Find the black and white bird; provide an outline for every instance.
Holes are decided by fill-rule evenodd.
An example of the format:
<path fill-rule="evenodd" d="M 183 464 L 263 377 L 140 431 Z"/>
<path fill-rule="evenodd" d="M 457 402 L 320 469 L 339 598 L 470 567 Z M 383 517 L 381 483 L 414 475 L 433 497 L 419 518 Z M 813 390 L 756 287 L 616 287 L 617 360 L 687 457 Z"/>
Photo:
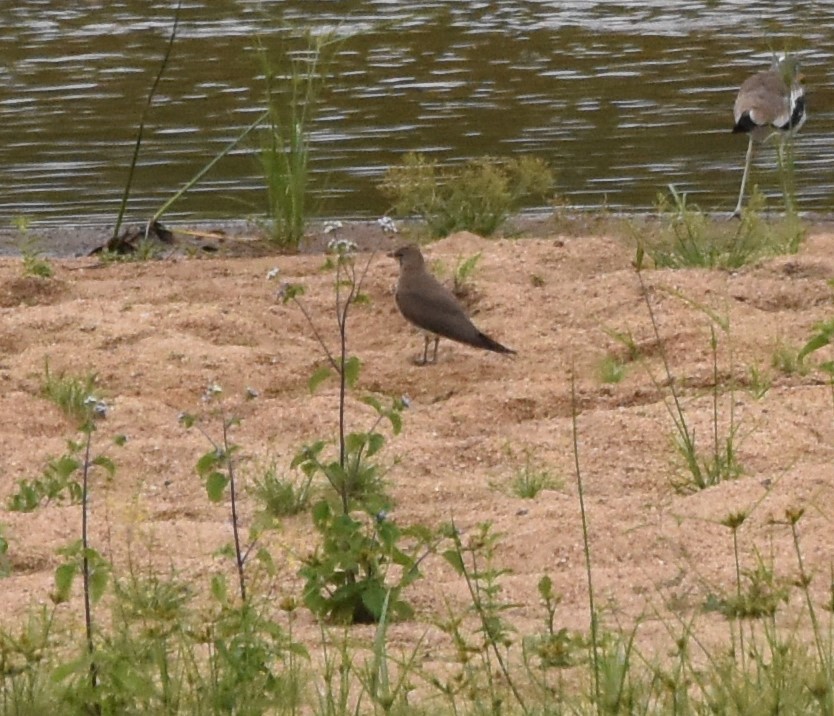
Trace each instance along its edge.
<path fill-rule="evenodd" d="M 786 137 L 795 134 L 806 121 L 806 107 L 805 90 L 801 83 L 804 77 L 799 73 L 798 61 L 794 58 L 783 54 L 775 58 L 771 68 L 757 73 L 745 80 L 741 86 L 734 105 L 734 133 L 749 133 L 749 142 L 738 201 L 732 216 L 738 217 L 741 213 L 745 188 L 755 147 L 778 134 L 780 145 L 779 149 L 781 158 L 782 143 Z"/>

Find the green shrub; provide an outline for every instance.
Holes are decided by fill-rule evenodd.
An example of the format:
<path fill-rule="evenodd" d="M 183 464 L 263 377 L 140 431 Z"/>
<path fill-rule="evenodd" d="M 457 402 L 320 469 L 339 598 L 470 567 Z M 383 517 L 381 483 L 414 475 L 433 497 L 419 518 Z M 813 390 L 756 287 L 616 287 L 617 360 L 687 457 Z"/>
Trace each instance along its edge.
<path fill-rule="evenodd" d="M 486 157 L 469 160 L 463 166 L 442 168 L 420 154 L 408 153 L 400 165 L 389 168 L 380 186 L 381 193 L 393 201 L 393 213 L 406 216 L 417 215 L 426 222 L 429 232 L 434 236 L 441 237 L 460 230 L 468 230 L 484 236 L 493 235 L 526 197 L 544 197 L 552 189 L 553 173 L 542 160 L 533 157 L 505 158 Z"/>

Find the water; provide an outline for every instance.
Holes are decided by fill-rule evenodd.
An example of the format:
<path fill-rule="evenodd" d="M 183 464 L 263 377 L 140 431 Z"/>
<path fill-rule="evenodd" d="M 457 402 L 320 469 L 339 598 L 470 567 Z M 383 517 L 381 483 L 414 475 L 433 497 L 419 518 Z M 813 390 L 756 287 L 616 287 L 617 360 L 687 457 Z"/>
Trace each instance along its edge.
<path fill-rule="evenodd" d="M 334 61 L 313 129 L 313 213 L 321 216 L 376 217 L 389 207 L 376 187 L 386 167 L 398 163 L 406 151 L 421 151 L 446 164 L 474 156 L 531 153 L 546 159 L 557 171 L 557 192 L 573 206 L 642 211 L 652 207 L 657 193 L 671 183 L 708 211 L 733 209 L 747 140 L 731 133 L 734 93 L 746 75 L 768 66 L 772 50 L 789 49 L 801 57 L 809 95 L 809 118 L 796 144 L 796 182 L 800 209 L 826 213 L 831 209 L 834 116 L 827 98 L 834 37 L 834 3 L 742 0 L 623 0 L 525 1 L 429 0 L 307 1 L 185 0 L 171 61 L 150 112 L 128 212 L 133 219 L 145 219 L 264 110 L 264 83 L 256 45 L 263 44 L 277 67 L 288 36 L 307 26 L 318 32 L 335 28 L 344 41 Z M 114 223 L 141 114 L 170 32 L 174 6 L 168 1 L 118 0 L 104 4 L 76 0 L 18 0 L 0 6 L 0 227 L 23 215 L 39 223 Z M 253 135 L 220 163 L 166 215 L 168 219 L 203 220 L 264 215 L 265 193 L 257 159 L 258 138 Z M 779 197 L 772 149 L 761 152 L 755 177 L 769 194 Z"/>

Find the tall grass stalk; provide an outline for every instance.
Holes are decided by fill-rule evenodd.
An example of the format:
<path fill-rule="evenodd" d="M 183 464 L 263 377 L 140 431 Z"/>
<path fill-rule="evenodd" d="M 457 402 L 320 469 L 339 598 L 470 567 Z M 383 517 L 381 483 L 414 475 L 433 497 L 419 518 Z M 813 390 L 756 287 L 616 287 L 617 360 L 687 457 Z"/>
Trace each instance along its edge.
<path fill-rule="evenodd" d="M 272 240 L 282 247 L 297 247 L 303 237 L 307 218 L 307 196 L 309 180 L 310 134 L 320 95 L 325 86 L 329 64 L 342 40 L 331 32 L 318 35 L 306 32 L 306 50 L 301 52 L 284 49 L 283 58 L 287 65 L 286 74 L 277 75 L 271 66 L 266 50 L 261 46 L 259 51 L 266 84 L 267 117 L 266 136 L 261 149 L 260 158 L 267 188 L 268 214 L 272 222 Z"/>
<path fill-rule="evenodd" d="M 216 155 L 159 208 L 148 222 L 146 228 L 146 237 L 151 226 L 160 219 L 165 212 L 177 201 L 200 181 L 219 161 L 225 157 L 245 138 L 253 131 L 264 123 L 270 115 L 268 110 L 261 114 L 234 139 L 227 144 L 220 153 Z"/>
<path fill-rule="evenodd" d="M 660 333 L 657 321 L 642 273 L 638 270 L 637 275 L 662 362 L 671 401 L 665 399 L 664 404 L 674 424 L 676 448 L 683 459 L 688 474 L 688 478 L 672 480 L 675 488 L 681 491 L 700 490 L 717 484 L 723 480 L 738 477 L 742 470 L 736 455 L 738 426 L 735 421 L 735 403 L 734 390 L 731 386 L 729 402 L 729 424 L 726 435 L 720 435 L 719 404 L 718 342 L 715 323 L 725 332 L 729 334 L 729 322 L 721 318 L 709 308 L 695 304 L 710 319 L 710 344 L 713 362 L 712 409 L 712 455 L 706 456 L 699 453 L 694 430 L 688 423 Z M 656 390 L 662 393 L 665 389 L 647 366 L 646 371 Z"/>
<path fill-rule="evenodd" d="M 732 533 L 734 568 L 735 566 L 736 590 L 736 600 L 740 606 L 742 602 L 742 581 L 741 564 L 738 537 L 738 531 L 748 516 L 746 512 L 736 512 L 729 515 L 722 523 L 730 529 Z M 744 641 L 743 620 L 740 618 L 731 620 L 731 624 L 737 621 L 738 627 L 738 650 L 736 651 L 734 646 L 734 652 L 740 655 L 742 671 L 746 670 L 746 651 Z M 732 638 L 735 640 L 734 632 L 731 631 Z"/>
<path fill-rule="evenodd" d="M 572 445 L 582 527 L 583 547 L 588 588 L 588 597 L 590 616 L 591 646 L 591 661 L 593 672 L 593 681 L 595 700 L 599 707 L 601 701 L 600 666 L 599 659 L 599 628 L 594 596 L 592 565 L 588 524 L 579 454 L 577 417 L 578 411 L 578 403 L 576 393 L 576 377 L 575 368 L 571 369 L 571 415 Z"/>
<path fill-rule="evenodd" d="M 136 166 L 143 138 L 145 123 L 162 76 L 167 68 L 178 28 L 182 0 L 178 0 L 175 12 L 173 25 L 160 67 L 153 82 L 140 118 L 140 123 L 128 174 L 123 193 L 119 211 L 112 236 L 113 240 L 117 239 L 124 216 L 132 185 Z"/>
<path fill-rule="evenodd" d="M 86 428 L 86 441 L 82 471 L 82 498 L 81 502 L 82 518 L 82 576 L 84 607 L 85 634 L 88 654 L 90 660 L 89 669 L 90 684 L 92 693 L 96 690 L 98 679 L 98 667 L 94 657 L 95 649 L 93 638 L 93 620 L 90 590 L 90 575 L 88 513 L 89 496 L 89 469 L 91 456 L 92 434 L 92 425 Z"/>
<path fill-rule="evenodd" d="M 829 714 L 834 710 L 831 688 L 832 683 L 832 668 L 831 659 L 827 657 L 825 647 L 822 641 L 822 634 L 820 625 L 809 588 L 811 581 L 811 577 L 806 570 L 799 539 L 798 524 L 804 513 L 803 509 L 788 509 L 785 514 L 791 531 L 792 542 L 797 559 L 797 565 L 800 573 L 799 584 L 805 598 L 813 630 L 816 648 L 821 668 L 829 685 L 828 700 Z"/>

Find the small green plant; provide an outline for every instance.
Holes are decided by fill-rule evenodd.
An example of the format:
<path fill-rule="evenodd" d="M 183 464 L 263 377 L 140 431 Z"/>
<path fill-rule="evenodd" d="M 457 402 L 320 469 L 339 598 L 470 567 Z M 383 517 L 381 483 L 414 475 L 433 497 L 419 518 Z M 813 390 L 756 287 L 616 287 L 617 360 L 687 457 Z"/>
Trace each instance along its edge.
<path fill-rule="evenodd" d="M 624 331 L 619 331 L 602 325 L 602 331 L 617 344 L 618 344 L 625 350 L 625 354 L 622 359 L 622 363 L 631 363 L 637 361 L 641 356 L 641 351 L 639 346 L 631 331 L 627 329 Z"/>
<path fill-rule="evenodd" d="M 620 331 L 603 325 L 601 330 L 621 348 L 616 351 L 609 351 L 601 360 L 598 366 L 598 373 L 600 381 L 607 384 L 619 383 L 625 376 L 628 370 L 628 365 L 642 358 L 640 348 L 630 330 Z"/>
<path fill-rule="evenodd" d="M 11 575 L 11 561 L 8 554 L 9 548 L 9 542 L 5 534 L 5 526 L 0 522 L 0 578 L 1 578 Z"/>
<path fill-rule="evenodd" d="M 316 471 L 314 469 L 302 470 L 302 477 L 298 479 L 280 474 L 276 465 L 272 464 L 265 471 L 263 475 L 254 479 L 250 491 L 255 500 L 260 504 L 262 510 L 272 518 L 288 517 L 305 511 L 310 505 L 312 481 Z"/>
<path fill-rule="evenodd" d="M 740 582 L 734 591 L 721 595 L 709 594 L 705 604 L 706 611 L 717 611 L 729 618 L 735 619 L 773 617 L 781 603 L 787 603 L 790 590 L 787 582 L 780 580 L 775 576 L 772 566 L 764 562 L 761 555 L 757 554 L 755 567 L 740 570 Z"/>
<path fill-rule="evenodd" d="M 80 469 L 82 465 L 84 444 L 69 440 L 67 453 L 60 457 L 49 460 L 40 477 L 29 480 L 25 479 L 18 481 L 16 491 L 8 498 L 7 507 L 10 511 L 21 512 L 32 512 L 42 505 L 65 501 L 71 504 L 79 504 L 82 497 L 82 488 L 79 478 Z"/>
<path fill-rule="evenodd" d="M 800 350 L 796 356 L 796 361 L 800 366 L 804 366 L 805 359 L 811 354 L 823 348 L 831 343 L 834 336 L 834 318 L 818 323 L 814 327 L 814 333 Z"/>
<path fill-rule="evenodd" d="M 465 540 L 453 523 L 445 532 L 452 542 L 452 546 L 441 554 L 466 584 L 470 601 L 470 610 L 476 618 L 478 639 L 472 643 L 461 630 L 461 619 L 452 619 L 441 627 L 452 636 L 459 649 L 467 651 L 467 661 L 475 657 L 480 660 L 486 682 L 483 686 L 485 692 L 482 699 L 487 699 L 493 713 L 505 699 L 504 692 L 507 688 L 523 713 L 529 713 L 525 697 L 511 672 L 507 651 L 514 639 L 514 629 L 504 615 L 515 606 L 501 598 L 502 587 L 501 580 L 509 571 L 495 565 L 495 553 L 500 537 L 488 522 L 479 524 Z"/>
<path fill-rule="evenodd" d="M 637 235 L 637 265 L 641 267 L 645 255 L 649 256 L 658 268 L 673 268 L 696 267 L 734 269 L 764 257 L 796 252 L 804 236 L 804 230 L 797 215 L 790 212 L 784 219 L 769 222 L 762 218 L 764 198 L 755 188 L 747 206 L 742 212 L 741 221 L 735 224 L 710 218 L 696 206 L 689 203 L 686 194 L 681 194 L 670 184 L 669 194 L 659 194 L 657 200 L 657 212 L 660 218 L 659 235 L 652 237 L 641 233 Z"/>
<path fill-rule="evenodd" d="M 627 371 L 627 364 L 618 357 L 609 353 L 602 357 L 598 365 L 598 374 L 601 382 L 607 384 L 615 384 L 621 382 L 625 376 Z"/>
<path fill-rule="evenodd" d="M 55 374 L 50 370 L 48 358 L 45 362 L 44 379 L 40 393 L 48 400 L 53 403 L 71 420 L 80 426 L 84 426 L 96 416 L 102 417 L 106 411 L 106 406 L 97 394 L 96 389 L 96 375 L 92 372 L 82 377 L 64 374 Z"/>
<path fill-rule="evenodd" d="M 212 595 L 215 601 L 215 614 L 209 621 L 205 641 L 208 648 L 208 670 L 202 677 L 198 690 L 205 693 L 205 698 L 195 705 L 194 713 L 230 714 L 298 713 L 301 692 L 297 672 L 283 669 L 285 655 L 290 653 L 307 659 L 306 649 L 290 640 L 284 630 L 267 615 L 267 610 L 249 601 L 236 603 L 226 591 L 224 579 L 217 574 L 212 580 Z"/>
<path fill-rule="evenodd" d="M 68 486 L 77 484 L 70 477 L 77 472 L 79 476 L 81 519 L 80 538 L 60 551 L 65 560 L 55 571 L 55 589 L 51 598 L 56 605 L 65 602 L 69 599 L 75 575 L 81 575 L 86 653 L 80 662 L 84 667 L 83 678 L 86 684 L 84 704 L 85 709 L 99 712 L 101 708 L 101 696 L 99 672 L 99 663 L 96 659 L 95 630 L 93 607 L 102 597 L 108 582 L 111 568 L 109 563 L 90 543 L 89 527 L 90 513 L 89 499 L 91 474 L 94 468 L 102 469 L 111 479 L 115 473 L 115 464 L 104 454 L 92 455 L 93 435 L 97 428 L 97 422 L 106 417 L 107 405 L 95 392 L 95 375 L 88 373 L 84 378 L 50 372 L 48 360 L 45 365 L 45 374 L 41 392 L 45 398 L 55 404 L 83 435 L 83 440 L 71 444 L 70 455 L 60 461 L 50 478 Z"/>
<path fill-rule="evenodd" d="M 726 401 L 727 408 L 726 429 L 722 430 L 721 404 L 722 392 L 718 366 L 718 340 L 715 326 L 710 323 L 710 344 L 713 366 L 711 444 L 708 450 L 703 451 L 697 446 L 694 430 L 687 425 L 685 416 L 678 403 L 675 444 L 683 460 L 686 470 L 684 477 L 673 479 L 672 483 L 675 488 L 682 492 L 705 489 L 724 481 L 738 478 L 744 472 L 737 454 L 739 424 L 735 420 L 735 385 L 731 380 L 729 395 Z M 728 330 L 729 325 L 721 326 Z"/>
<path fill-rule="evenodd" d="M 815 349 L 807 350 L 808 344 L 800 350 L 780 339 L 773 347 L 771 355 L 771 367 L 780 373 L 787 376 L 795 375 L 802 376 L 806 375 L 809 371 L 809 367 L 803 359 Z"/>
<path fill-rule="evenodd" d="M 14 620 L 13 626 L 0 628 L 0 702 L 5 713 L 36 714 L 54 711 L 55 696 L 51 678 L 45 673 L 44 662 L 51 653 L 53 644 L 55 605 L 44 604 L 29 609 L 23 620 Z"/>
<path fill-rule="evenodd" d="M 20 235 L 18 246 L 22 258 L 23 276 L 34 276 L 42 278 L 51 278 L 54 273 L 52 265 L 47 259 L 43 258 L 38 239 L 29 234 L 29 221 L 27 217 L 16 217 L 13 223 Z"/>
<path fill-rule="evenodd" d="M 763 399 L 770 389 L 772 384 L 772 380 L 767 372 L 756 365 L 751 365 L 748 369 L 748 373 L 746 385 L 748 390 L 753 397 L 757 400 Z"/>
<path fill-rule="evenodd" d="M 425 221 L 431 235 L 441 237 L 460 230 L 468 230 L 486 237 L 494 234 L 525 198 L 544 196 L 552 189 L 553 173 L 542 160 L 533 157 L 505 158 L 485 157 L 471 160 L 461 167 L 440 168 L 436 163 L 419 154 L 408 153 L 401 165 L 388 168 L 379 190 L 393 202 L 393 211 L 402 216 L 416 215 Z"/>
<path fill-rule="evenodd" d="M 418 527 L 402 529 L 386 515 L 391 500 L 385 495 L 382 467 L 373 459 L 385 445 L 385 437 L 378 427 L 384 422 L 389 423 L 394 436 L 400 432 L 402 425 L 401 413 L 408 403 L 404 398 L 393 398 L 387 406 L 375 395 L 364 395 L 359 402 L 374 410 L 375 416 L 369 430 L 347 431 L 346 408 L 349 394 L 356 389 L 361 367 L 359 357 L 348 355 L 348 319 L 351 307 L 365 304 L 355 300 L 362 295 L 362 284 L 372 256 L 361 273 L 356 271 L 355 246 L 350 242 L 335 240 L 329 243 L 331 255 L 327 268 L 335 270 L 334 289 L 339 342 L 338 351 L 331 351 L 302 300 L 303 286 L 285 284 L 279 293 L 284 303 L 292 302 L 302 311 L 326 357 L 326 363 L 309 378 L 308 386 L 311 393 L 332 376 L 338 380 L 339 400 L 338 456 L 324 457 L 328 441 L 320 440 L 301 448 L 290 467 L 298 468 L 310 479 L 317 474 L 323 475 L 332 491 L 312 507 L 313 524 L 322 542 L 305 560 L 300 572 L 305 581 L 303 602 L 318 616 L 340 623 L 377 622 L 384 618 L 403 618 L 410 615 L 412 609 L 402 597 L 402 591 L 419 576 L 420 550 L 431 550 L 428 533 Z M 414 546 L 408 552 L 401 544 L 410 537 Z"/>
<path fill-rule="evenodd" d="M 243 544 L 238 503 L 240 499 L 236 456 L 240 449 L 238 445 L 231 442 L 231 430 L 240 424 L 236 417 L 227 416 L 222 406 L 218 410 L 221 423 L 221 437 L 215 440 L 202 426 L 195 416 L 184 412 L 179 417 L 180 423 L 187 429 L 195 427 L 206 439 L 212 447 L 198 459 L 195 467 L 198 475 L 203 481 L 209 501 L 219 503 L 228 496 L 233 539 L 232 545 L 223 551 L 233 556 L 237 574 L 240 599 L 245 604 L 248 599 L 246 569 L 250 556 L 254 556 L 258 563 L 270 574 L 275 570 L 270 553 L 265 548 L 255 549 L 263 533 L 273 527 L 273 515 L 263 510 L 251 524 L 248 544 Z M 222 393 L 222 388 L 216 384 L 211 384 L 204 395 L 206 401 L 217 399 Z"/>
<path fill-rule="evenodd" d="M 548 575 L 543 575 L 536 586 L 546 611 L 545 631 L 539 634 L 527 636 L 522 640 L 525 653 L 525 661 L 529 662 L 531 656 L 535 657 L 542 670 L 571 667 L 584 660 L 587 647 L 585 639 L 563 627 L 556 629 L 556 611 L 562 597 L 554 592 L 552 580 Z"/>
<path fill-rule="evenodd" d="M 479 252 L 469 257 L 459 261 L 453 274 L 453 293 L 460 299 L 465 299 L 472 293 L 473 289 L 472 279 L 482 254 Z"/>
<path fill-rule="evenodd" d="M 712 397 L 711 440 L 708 449 L 704 450 L 697 441 L 695 431 L 688 419 L 663 344 L 654 311 L 651 304 L 642 274 L 638 269 L 637 274 L 661 358 L 670 397 L 664 401 L 668 412 L 674 423 L 673 444 L 683 463 L 683 475 L 672 479 L 673 488 L 681 492 L 697 491 L 713 486 L 723 481 L 737 478 L 743 471 L 737 455 L 739 425 L 735 418 L 735 382 L 730 380 L 726 417 L 722 417 L 722 382 L 719 372 L 717 325 L 730 342 L 730 323 L 705 306 L 697 306 L 709 318 L 710 346 L 712 357 Z M 649 377 L 659 392 L 665 389 L 646 366 Z"/>
<path fill-rule="evenodd" d="M 523 452 L 523 457 L 520 461 L 508 443 L 504 448 L 508 458 L 511 462 L 522 463 L 516 469 L 509 485 L 509 492 L 515 496 L 524 499 L 535 499 L 542 490 L 560 490 L 563 486 L 562 481 L 551 474 L 550 470 L 537 459 L 532 448 L 526 447 Z"/>
<path fill-rule="evenodd" d="M 376 416 L 369 431 L 348 433 L 338 460 L 328 460 L 322 457 L 326 442 L 318 441 L 301 449 L 290 464 L 292 469 L 298 468 L 311 479 L 316 474 L 322 474 L 340 498 L 345 512 L 356 506 L 376 511 L 390 508 L 390 501 L 385 492 L 384 472 L 381 466 L 371 460 L 385 445 L 385 436 L 377 430 L 383 420 L 389 421 L 394 436 L 399 434 L 402 424 L 401 413 L 405 405 L 402 399 L 392 399 L 389 407 L 385 407 L 375 396 L 367 395 L 360 400 L 375 410 Z"/>

